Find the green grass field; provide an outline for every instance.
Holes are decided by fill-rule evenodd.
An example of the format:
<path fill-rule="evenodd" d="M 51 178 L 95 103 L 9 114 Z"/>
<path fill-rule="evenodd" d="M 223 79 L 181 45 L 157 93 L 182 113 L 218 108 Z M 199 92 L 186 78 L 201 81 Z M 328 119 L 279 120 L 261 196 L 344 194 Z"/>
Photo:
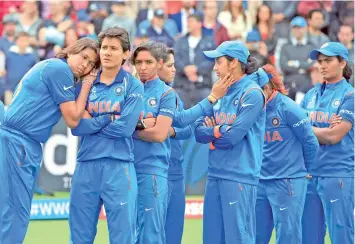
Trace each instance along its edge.
<path fill-rule="evenodd" d="M 24 244 L 64 244 L 69 243 L 69 228 L 67 220 L 34 220 L 30 222 L 28 230 Z M 198 219 L 186 219 L 185 222 L 183 239 L 182 244 L 202 244 L 202 220 Z M 109 244 L 107 226 L 107 222 L 103 220 L 99 220 L 98 229 L 96 237 L 95 244 Z M 68 193 L 56 193 L 56 198 L 63 198 L 68 197 Z M 271 244 L 275 243 L 275 231 L 270 242 Z M 326 244 L 331 244 L 328 235 L 326 238 Z M 49 197 L 37 196 L 35 198 L 47 198 Z"/>

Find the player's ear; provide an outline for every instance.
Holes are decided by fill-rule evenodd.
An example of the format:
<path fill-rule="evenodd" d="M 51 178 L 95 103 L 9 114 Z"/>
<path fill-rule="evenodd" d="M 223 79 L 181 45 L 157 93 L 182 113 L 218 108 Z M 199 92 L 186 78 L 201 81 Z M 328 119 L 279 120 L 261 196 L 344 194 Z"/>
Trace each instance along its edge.
<path fill-rule="evenodd" d="M 123 53 L 123 59 L 127 60 L 130 55 L 130 51 L 128 49 L 127 51 Z"/>
<path fill-rule="evenodd" d="M 163 59 L 159 59 L 158 62 L 158 69 L 161 69 L 163 65 Z"/>

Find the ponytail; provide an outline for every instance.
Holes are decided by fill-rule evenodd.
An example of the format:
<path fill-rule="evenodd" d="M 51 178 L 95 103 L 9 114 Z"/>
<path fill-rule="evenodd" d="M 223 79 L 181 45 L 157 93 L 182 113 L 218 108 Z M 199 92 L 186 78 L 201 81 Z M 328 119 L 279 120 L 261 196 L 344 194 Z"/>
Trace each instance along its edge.
<path fill-rule="evenodd" d="M 248 75 L 249 75 L 257 71 L 259 67 L 258 66 L 258 62 L 256 58 L 252 57 L 251 58 L 250 54 L 247 60 L 247 64 L 245 64 L 241 63 L 241 66 L 242 72 Z"/>
<path fill-rule="evenodd" d="M 268 73 L 271 76 L 269 84 L 270 84 L 273 89 L 278 91 L 282 94 L 284 95 L 288 95 L 288 91 L 285 87 L 284 84 L 283 79 L 277 71 L 275 67 L 269 64 L 266 64 L 263 68 L 267 74 Z"/>
<path fill-rule="evenodd" d="M 346 63 L 346 65 L 343 70 L 343 75 L 342 73 L 343 77 L 347 80 L 348 83 L 350 79 L 353 74 L 353 73 L 352 69 L 348 63 Z M 338 61 L 340 62 L 345 61 L 342 57 L 338 56 L 337 57 Z"/>

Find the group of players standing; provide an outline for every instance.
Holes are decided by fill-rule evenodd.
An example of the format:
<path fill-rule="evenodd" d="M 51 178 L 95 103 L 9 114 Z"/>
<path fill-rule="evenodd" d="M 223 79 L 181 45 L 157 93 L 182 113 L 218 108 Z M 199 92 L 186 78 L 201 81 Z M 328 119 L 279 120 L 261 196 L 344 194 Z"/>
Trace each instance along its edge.
<path fill-rule="evenodd" d="M 353 210 L 354 206 L 354 90 L 347 81 L 351 75 L 346 48 L 340 44 L 331 42 L 310 53 L 310 59 L 317 61 L 324 80 L 307 93 L 300 107 L 288 97 L 282 79 L 273 66 L 256 67 L 245 45 L 237 41 L 224 42 L 216 50 L 204 52 L 207 57 L 215 60 L 214 70 L 219 78 L 209 96 L 188 110 L 183 110 L 183 102 L 171 87 L 175 76 L 174 51 L 159 43 L 144 43 L 135 49 L 131 58 L 140 80 L 123 70 L 122 66 L 130 54 L 130 43 L 127 31 L 114 26 L 99 33 L 99 44 L 87 38 L 80 39 L 77 43 L 58 53 L 57 58 L 45 60 L 36 65 L 23 77 L 5 114 L 0 134 L 0 244 L 23 243 L 29 222 L 32 196 L 42 157 L 42 144 L 48 139 L 52 128 L 62 116 L 74 135 L 80 136 L 80 144 L 70 197 L 70 214 L 69 219 L 71 244 L 94 243 L 99 212 L 103 203 L 106 209 L 110 243 L 181 243 L 184 223 L 185 193 L 182 165 L 183 157 L 181 141 L 194 134 L 198 142 L 210 145 L 208 175 L 204 201 L 203 242 L 212 244 L 227 243 L 268 243 L 274 226 L 276 230 L 277 243 L 323 243 L 327 225 L 332 243 L 353 244 L 354 228 Z"/>

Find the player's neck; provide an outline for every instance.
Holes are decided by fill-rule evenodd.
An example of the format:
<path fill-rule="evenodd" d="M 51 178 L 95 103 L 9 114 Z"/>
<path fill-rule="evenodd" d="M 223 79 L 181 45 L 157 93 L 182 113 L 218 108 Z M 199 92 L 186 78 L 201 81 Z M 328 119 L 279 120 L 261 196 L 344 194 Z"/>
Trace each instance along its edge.
<path fill-rule="evenodd" d="M 102 70 L 100 78 L 100 82 L 104 83 L 108 85 L 112 83 L 115 79 L 121 68 L 121 66 L 116 66 L 118 67 L 107 68 L 103 67 Z"/>
<path fill-rule="evenodd" d="M 341 77 L 337 77 L 332 79 L 326 80 L 326 83 L 329 84 L 333 84 L 337 83 L 342 80 L 344 79 L 342 75 Z"/>

